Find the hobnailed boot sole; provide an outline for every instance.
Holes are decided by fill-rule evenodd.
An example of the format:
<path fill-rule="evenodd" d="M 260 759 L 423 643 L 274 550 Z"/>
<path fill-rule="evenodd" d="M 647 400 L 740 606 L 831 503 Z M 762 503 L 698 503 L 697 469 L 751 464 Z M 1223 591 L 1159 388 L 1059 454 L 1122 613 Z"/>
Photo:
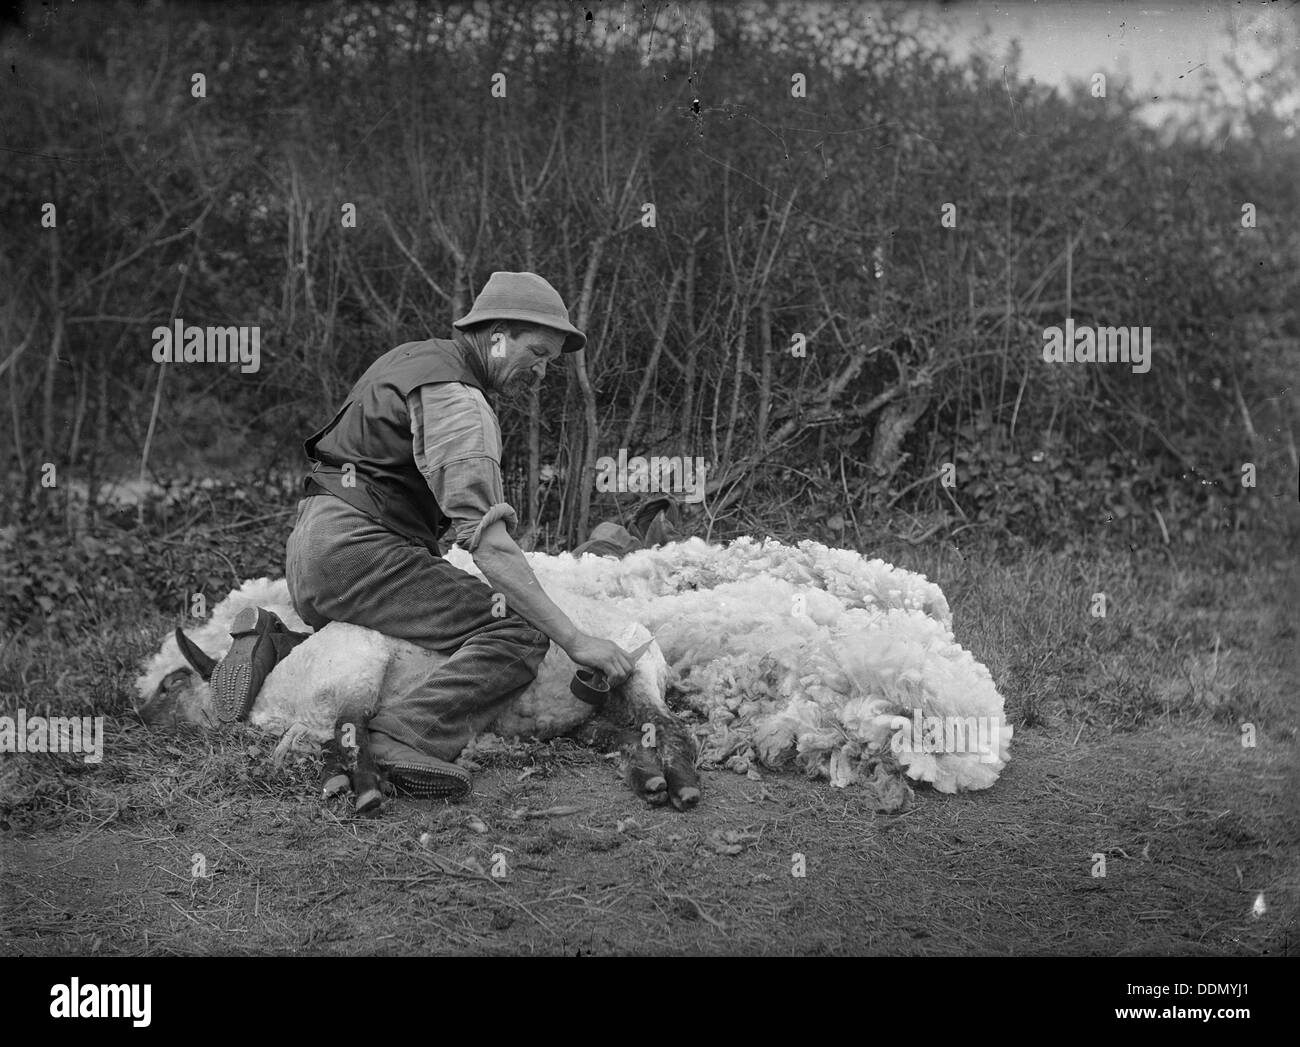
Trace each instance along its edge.
<path fill-rule="evenodd" d="M 261 681 L 254 685 L 254 666 L 259 654 L 259 645 L 272 643 L 269 635 L 276 619 L 271 614 L 272 624 L 260 630 L 258 626 L 259 616 L 262 612 L 258 607 L 248 606 L 238 613 L 231 625 L 232 645 L 220 662 L 213 669 L 210 684 L 214 707 L 221 723 L 234 723 L 246 718 L 254 703 Z M 278 658 L 271 662 L 272 669 Z"/>
<path fill-rule="evenodd" d="M 451 764 L 445 764 L 445 768 L 435 768 L 426 764 L 400 761 L 386 767 L 388 780 L 400 792 L 423 799 L 459 799 L 472 792 L 473 782 L 469 773 Z"/>

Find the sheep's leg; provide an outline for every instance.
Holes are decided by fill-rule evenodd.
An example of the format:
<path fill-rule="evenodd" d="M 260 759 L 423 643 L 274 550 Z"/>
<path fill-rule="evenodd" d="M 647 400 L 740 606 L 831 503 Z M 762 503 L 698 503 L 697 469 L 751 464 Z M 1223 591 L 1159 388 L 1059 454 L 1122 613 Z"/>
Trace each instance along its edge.
<path fill-rule="evenodd" d="M 382 788 L 382 776 L 373 759 L 369 742 L 369 734 L 367 730 L 360 740 L 357 767 L 353 777 L 354 790 L 356 797 L 356 810 L 358 814 L 369 815 L 377 813 L 383 799 Z"/>
<path fill-rule="evenodd" d="M 322 744 L 324 762 L 320 779 L 321 799 L 329 799 L 351 786 L 351 779 L 347 760 L 339 744 L 336 727 L 336 737 Z"/>
<path fill-rule="evenodd" d="M 636 791 L 635 774 L 650 774 L 656 785 L 654 803 L 670 802 L 679 810 L 684 811 L 694 807 L 700 799 L 700 785 L 695 766 L 696 751 L 693 738 L 667 705 L 663 691 L 650 673 L 639 677 L 635 675 L 612 694 L 603 711 L 604 719 L 629 726 L 635 741 L 635 752 L 629 754 L 629 782 Z"/>
<path fill-rule="evenodd" d="M 643 744 L 645 736 L 638 730 L 616 724 L 602 717 L 596 717 L 582 724 L 573 734 L 578 740 L 606 752 L 613 751 L 619 753 L 621 774 L 635 794 L 655 806 L 666 804 L 668 800 L 668 782 L 654 747 Z"/>
<path fill-rule="evenodd" d="M 370 718 L 369 712 L 355 707 L 347 707 L 340 712 L 335 725 L 335 740 L 339 750 L 347 755 L 355 798 L 355 813 L 363 815 L 374 815 L 382 804 L 382 777 L 373 759 L 369 739 L 368 723 Z"/>
<path fill-rule="evenodd" d="M 692 738 L 683 726 L 675 720 L 656 715 L 648 718 L 640 727 L 638 738 L 643 752 L 651 754 L 666 781 L 664 799 L 671 801 L 674 807 L 682 811 L 692 808 L 698 803 L 701 794 L 695 766 L 695 747 Z"/>
<path fill-rule="evenodd" d="M 288 727 L 282 735 L 273 753 L 273 765 L 277 770 L 281 767 L 287 755 L 307 733 L 307 727 L 300 723 L 294 723 Z"/>
<path fill-rule="evenodd" d="M 692 738 L 665 703 L 661 684 L 651 672 L 630 679 L 614 689 L 599 715 L 585 722 L 575 733 L 578 738 L 605 751 L 615 750 L 620 754 L 622 776 L 635 793 L 653 805 L 673 804 L 678 810 L 688 810 L 698 803 L 700 796 L 699 780 L 695 768 L 695 749 Z"/>
<path fill-rule="evenodd" d="M 688 810 L 698 803 L 701 793 L 699 780 L 695 765 L 696 750 L 692 737 L 682 725 L 675 723 L 659 723 L 658 728 L 658 745 L 660 761 L 667 780 L 667 791 L 673 805 L 679 810 Z"/>

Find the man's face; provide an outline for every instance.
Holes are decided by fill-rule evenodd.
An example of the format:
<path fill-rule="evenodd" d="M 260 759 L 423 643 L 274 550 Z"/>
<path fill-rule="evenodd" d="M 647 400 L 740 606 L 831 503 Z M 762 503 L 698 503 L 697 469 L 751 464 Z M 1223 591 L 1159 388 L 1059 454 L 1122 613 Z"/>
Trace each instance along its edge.
<path fill-rule="evenodd" d="M 532 385 L 545 376 L 547 365 L 561 355 L 565 334 L 554 329 L 538 326 L 523 327 L 517 336 L 512 337 L 504 324 L 492 331 L 488 363 L 489 379 L 493 387 L 508 400 L 517 401 L 525 399 Z"/>

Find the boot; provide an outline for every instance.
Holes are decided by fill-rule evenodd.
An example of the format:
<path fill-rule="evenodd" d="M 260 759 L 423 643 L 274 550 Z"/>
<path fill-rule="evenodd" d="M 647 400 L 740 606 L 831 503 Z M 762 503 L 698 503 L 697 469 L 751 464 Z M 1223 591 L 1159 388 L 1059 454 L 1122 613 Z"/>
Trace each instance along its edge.
<path fill-rule="evenodd" d="M 219 719 L 224 723 L 237 722 L 247 717 L 266 678 L 279 662 L 310 634 L 290 631 L 273 612 L 250 605 L 239 612 L 231 626 L 232 645 L 222 660 L 213 667 L 210 682 L 214 706 Z"/>

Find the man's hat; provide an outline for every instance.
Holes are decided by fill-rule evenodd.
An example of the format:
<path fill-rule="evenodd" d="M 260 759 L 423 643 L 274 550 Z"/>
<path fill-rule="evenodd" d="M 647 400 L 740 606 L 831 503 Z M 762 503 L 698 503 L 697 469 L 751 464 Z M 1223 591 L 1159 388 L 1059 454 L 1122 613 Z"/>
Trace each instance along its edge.
<path fill-rule="evenodd" d="M 531 272 L 494 272 L 474 302 L 469 313 L 452 324 L 458 329 L 489 320 L 514 320 L 532 323 L 565 332 L 567 336 L 563 345 L 563 352 L 575 352 L 585 347 L 587 337 L 570 323 L 568 311 L 559 293 L 545 279 Z"/>

